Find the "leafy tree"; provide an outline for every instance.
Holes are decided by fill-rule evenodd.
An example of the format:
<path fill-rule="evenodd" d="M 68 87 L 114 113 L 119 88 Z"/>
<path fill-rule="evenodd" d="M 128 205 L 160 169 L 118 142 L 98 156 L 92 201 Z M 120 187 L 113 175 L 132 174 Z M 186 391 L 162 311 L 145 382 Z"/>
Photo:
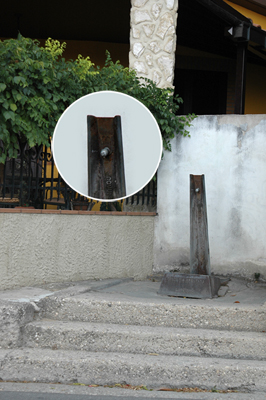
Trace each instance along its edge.
<path fill-rule="evenodd" d="M 150 80 L 136 77 L 136 72 L 122 66 L 119 61 L 113 62 L 108 52 L 104 68 L 97 67 L 92 63 L 89 57 L 84 58 L 80 54 L 76 60 L 65 60 L 62 56 L 66 44 L 49 38 L 44 47 L 40 47 L 38 41 L 20 36 L 16 39 L 0 41 L 0 139 L 3 145 L 0 149 L 0 162 L 4 162 L 7 157 L 16 157 L 19 147 L 19 143 L 27 143 L 31 147 L 42 144 L 48 146 L 57 121 L 65 109 L 78 98 L 90 93 L 103 90 L 109 90 L 118 91 L 133 96 L 144 104 L 153 114 L 161 129 L 165 149 L 171 150 L 170 141 L 176 134 L 188 135 L 186 128 L 194 116 L 181 117 L 176 115 L 182 100 L 179 96 L 174 97 L 172 89 L 160 89 Z"/>

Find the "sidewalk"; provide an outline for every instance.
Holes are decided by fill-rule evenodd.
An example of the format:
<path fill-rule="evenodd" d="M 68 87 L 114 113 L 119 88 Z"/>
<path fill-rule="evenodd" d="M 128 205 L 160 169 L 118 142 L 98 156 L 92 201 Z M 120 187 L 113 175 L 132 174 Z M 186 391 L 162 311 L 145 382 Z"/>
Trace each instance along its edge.
<path fill-rule="evenodd" d="M 109 299 L 107 298 L 125 301 L 150 302 L 164 304 L 203 305 L 220 307 L 249 308 L 256 308 L 261 307 L 266 310 L 266 283 L 258 281 L 250 281 L 240 278 L 232 278 L 225 286 L 221 286 L 217 297 L 212 299 L 197 299 L 163 296 L 158 294 L 160 284 L 161 276 L 155 275 L 143 281 L 135 281 L 129 278 L 100 280 L 95 281 L 93 280 L 74 282 L 45 284 L 32 287 L 25 287 L 12 290 L 0 291 L 0 300 L 14 302 L 33 302 L 37 304 L 40 300 L 50 296 L 56 295 L 58 297 L 71 294 L 73 296 L 88 292 L 97 292 L 96 298 Z"/>

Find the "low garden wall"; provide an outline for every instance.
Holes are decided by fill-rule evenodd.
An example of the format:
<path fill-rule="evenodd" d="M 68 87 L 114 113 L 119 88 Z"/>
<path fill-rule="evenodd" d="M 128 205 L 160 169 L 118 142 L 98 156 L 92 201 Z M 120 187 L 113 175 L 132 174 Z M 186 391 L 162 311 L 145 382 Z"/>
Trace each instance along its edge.
<path fill-rule="evenodd" d="M 0 277 L 0 290 L 9 289 L 21 286 L 29 286 L 55 282 L 63 282 L 93 279 L 120 278 L 131 277 L 138 280 L 144 279 L 152 273 L 153 257 L 154 213 L 66 211 L 19 209 L 0 209 Z"/>

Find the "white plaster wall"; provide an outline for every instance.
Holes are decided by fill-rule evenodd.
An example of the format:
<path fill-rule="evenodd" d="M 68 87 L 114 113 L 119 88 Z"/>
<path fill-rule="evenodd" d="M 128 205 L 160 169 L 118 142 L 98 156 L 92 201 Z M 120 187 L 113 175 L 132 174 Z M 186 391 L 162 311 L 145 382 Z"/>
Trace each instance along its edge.
<path fill-rule="evenodd" d="M 146 278 L 152 272 L 153 256 L 153 242 L 154 216 L 70 215 L 56 214 L 0 213 L 0 277 L 0 289 L 8 289 L 20 286 L 27 286 L 53 282 L 62 282 L 92 279 L 99 279 L 125 277 L 132 277 L 138 280 Z"/>
<path fill-rule="evenodd" d="M 189 269 L 190 221 L 189 211 L 189 174 L 197 175 L 204 174 L 206 187 L 210 251 L 212 272 L 223 274 L 239 274 L 243 276 L 251 276 L 257 271 L 266 277 L 266 115 L 226 115 L 224 116 L 201 116 L 193 121 L 193 125 L 190 129 L 191 138 L 177 137 L 172 141 L 172 152 L 166 152 L 159 168 L 158 181 L 158 203 L 157 210 L 160 217 L 156 219 L 155 230 L 155 262 L 154 267 L 156 271 L 176 268 L 184 271 Z"/>

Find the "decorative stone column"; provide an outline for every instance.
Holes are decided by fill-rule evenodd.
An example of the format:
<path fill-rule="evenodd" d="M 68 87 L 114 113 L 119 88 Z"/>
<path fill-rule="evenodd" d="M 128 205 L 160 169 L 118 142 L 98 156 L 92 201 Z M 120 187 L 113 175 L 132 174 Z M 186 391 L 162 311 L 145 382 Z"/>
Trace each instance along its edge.
<path fill-rule="evenodd" d="M 129 57 L 129 66 L 137 71 L 138 76 L 146 77 L 152 80 L 160 87 L 172 87 L 174 76 L 175 53 L 176 47 L 176 28 L 177 18 L 178 0 L 131 0 L 132 3 L 131 14 L 130 50 Z"/>

